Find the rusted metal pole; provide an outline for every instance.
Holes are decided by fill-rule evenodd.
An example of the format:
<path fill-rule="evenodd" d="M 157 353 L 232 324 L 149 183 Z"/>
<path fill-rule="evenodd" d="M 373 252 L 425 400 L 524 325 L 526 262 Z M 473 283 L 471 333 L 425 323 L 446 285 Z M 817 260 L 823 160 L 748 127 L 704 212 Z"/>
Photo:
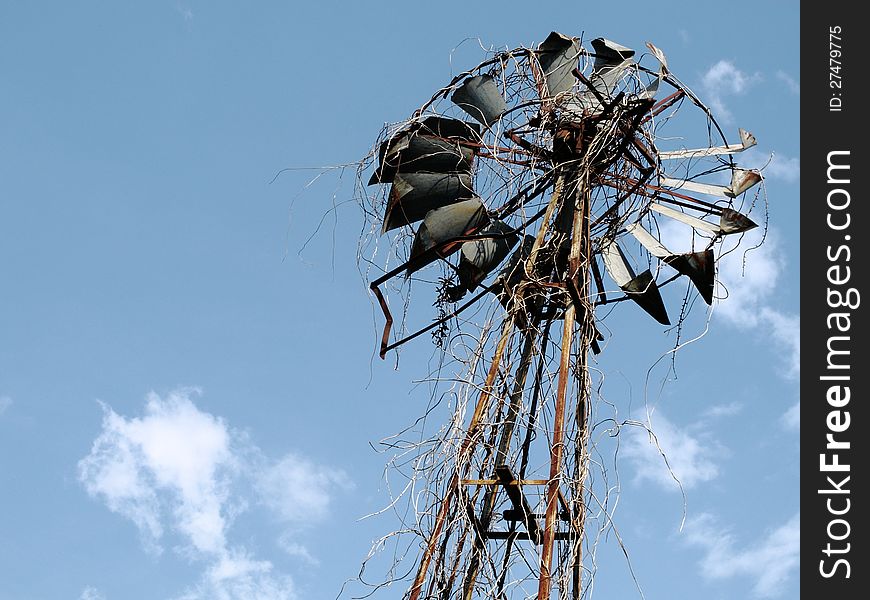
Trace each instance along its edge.
<path fill-rule="evenodd" d="M 491 389 L 497 375 L 502 357 L 513 329 L 513 317 L 511 316 L 505 320 L 501 335 L 496 347 L 492 363 L 470 422 L 458 456 L 456 470 L 450 481 L 436 519 L 435 524 L 422 558 L 414 581 L 410 589 L 409 600 L 415 600 L 419 598 L 429 565 L 435 552 L 440 534 L 448 515 L 451 504 L 462 478 L 469 467 L 468 455 L 473 443 L 480 422 L 488 407 L 491 396 Z"/>
<path fill-rule="evenodd" d="M 545 523 L 541 558 L 538 600 L 548 600 L 551 588 L 553 548 L 556 534 L 565 432 L 565 412 L 568 383 L 571 376 L 571 354 L 574 336 L 575 323 L 578 307 L 575 299 L 566 309 L 564 317 L 559 372 L 554 413 L 554 421 L 550 452 L 550 473 L 547 496 Z M 575 180 L 577 185 L 576 196 L 577 204 L 574 208 L 571 245 L 569 255 L 569 267 L 566 279 L 579 276 L 582 282 L 588 282 L 588 269 L 582 258 L 588 245 L 588 189 L 585 170 L 581 170 Z M 580 284 L 581 302 L 588 296 L 588 285 Z M 580 353 L 585 353 L 588 348 L 582 348 Z"/>
<path fill-rule="evenodd" d="M 528 371 L 532 361 L 532 354 L 537 331 L 536 327 L 532 326 L 526 333 L 524 345 L 509 402 L 508 412 L 503 425 L 495 462 L 496 468 L 504 463 L 508 453 L 511 439 L 516 421 Z M 471 600 L 480 564 L 480 554 L 483 550 L 486 540 L 478 538 L 473 546 L 464 584 L 463 600 Z M 490 527 L 497 490 L 497 483 L 489 486 L 485 493 L 482 503 L 480 522 L 481 527 L 484 532 Z"/>
<path fill-rule="evenodd" d="M 554 420 L 554 428 L 551 448 L 550 475 L 547 493 L 547 504 L 541 561 L 538 600 L 545 600 L 549 598 L 551 583 L 551 565 L 558 511 L 558 498 L 564 441 L 564 419 L 567 385 L 570 374 L 570 359 L 576 310 L 573 304 L 565 311 L 561 351 L 561 356 L 557 389 Z"/>
<path fill-rule="evenodd" d="M 523 349 L 514 388 L 512 392 L 508 419 L 498 448 L 497 463 L 506 455 L 516 416 L 516 406 L 521 398 L 531 358 L 535 335 L 530 330 L 526 334 L 526 342 Z M 565 173 L 560 173 L 556 180 L 553 191 L 525 266 L 524 281 L 529 281 L 536 271 L 537 256 L 550 228 L 553 215 L 561 202 L 566 178 Z M 478 540 L 473 547 L 463 589 L 463 600 L 471 600 L 479 568 L 480 556 L 483 546 Z M 481 514 L 481 525 L 487 528 L 490 522 L 496 491 L 494 485 L 485 493 Z M 525 294 L 525 286 L 520 285 L 516 293 L 520 300 Z M 519 306 L 523 302 L 517 301 L 514 306 Z"/>
<path fill-rule="evenodd" d="M 572 558 L 572 600 L 579 600 L 582 592 L 582 575 L 583 545 L 585 522 L 585 508 L 583 497 L 586 474 L 587 439 L 587 415 L 590 398 L 590 383 L 588 371 L 588 358 L 590 346 L 595 335 L 594 316 L 591 291 L 590 265 L 593 261 L 590 234 L 590 199 L 588 186 L 583 185 L 579 196 L 580 206 L 574 222 L 574 239 L 581 239 L 578 244 L 572 245 L 568 277 L 573 281 L 582 306 L 578 308 L 580 346 L 576 359 L 575 367 L 578 379 L 577 400 L 575 412 L 576 438 L 574 448 L 575 471 L 574 478 L 577 486 L 572 492 L 570 533 L 569 538 L 573 543 L 571 550 Z"/>

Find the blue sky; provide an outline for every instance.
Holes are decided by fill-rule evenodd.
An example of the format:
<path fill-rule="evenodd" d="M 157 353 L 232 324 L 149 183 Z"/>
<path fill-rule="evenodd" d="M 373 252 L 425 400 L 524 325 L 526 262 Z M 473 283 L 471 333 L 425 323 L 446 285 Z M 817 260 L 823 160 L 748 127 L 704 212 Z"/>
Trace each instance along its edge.
<path fill-rule="evenodd" d="M 391 511 L 362 520 L 390 503 L 383 471 L 393 452 L 378 443 L 414 422 L 427 406 L 430 390 L 414 383 L 425 377 L 438 354 L 425 336 L 403 350 L 399 364 L 374 355 L 381 319 L 356 262 L 363 216 L 354 200 L 354 168 L 324 172 L 281 169 L 355 163 L 369 151 L 384 123 L 404 119 L 456 72 L 484 58 L 473 37 L 487 47 L 532 46 L 553 30 L 590 39 L 601 35 L 638 49 L 649 39 L 666 52 L 671 69 L 715 110 L 729 131 L 748 128 L 760 141 L 741 161 L 763 166 L 770 213 L 769 235 L 761 249 L 721 266 L 730 297 L 715 308 L 707 335 L 678 354 L 675 380 L 658 361 L 673 340 L 629 311 L 609 317 L 612 339 L 600 365 L 608 374 L 606 393 L 627 416 L 650 423 L 683 486 L 684 497 L 641 429 L 620 434 L 620 504 L 614 519 L 631 559 L 631 571 L 613 537 L 600 542 L 594 597 L 672 598 L 797 598 L 799 373 L 799 19 L 798 2 L 658 5 L 622 2 L 617 16 L 606 6 L 571 3 L 345 3 L 125 2 L 3 2 L 0 11 L 0 333 L 0 599 L 335 598 L 347 580 L 345 598 L 366 590 L 354 579 L 373 542 L 398 526 Z M 374 597 L 400 598 L 404 589 L 393 585 Z"/>

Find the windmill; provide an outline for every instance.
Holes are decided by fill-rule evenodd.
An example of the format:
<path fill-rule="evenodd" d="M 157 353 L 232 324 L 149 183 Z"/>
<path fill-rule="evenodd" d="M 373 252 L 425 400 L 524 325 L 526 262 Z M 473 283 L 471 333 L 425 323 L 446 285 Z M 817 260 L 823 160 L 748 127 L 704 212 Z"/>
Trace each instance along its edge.
<path fill-rule="evenodd" d="M 447 382 L 455 400 L 453 417 L 413 460 L 414 475 L 420 477 L 409 536 L 419 536 L 419 552 L 410 552 L 406 597 L 410 600 L 533 597 L 581 598 L 589 586 L 592 570 L 585 560 L 586 521 L 595 500 L 588 488 L 590 416 L 594 408 L 591 360 L 605 350 L 605 319 L 634 305 L 664 327 L 678 329 L 692 307 L 713 304 L 717 294 L 716 265 L 726 242 L 757 226 L 749 217 L 763 188 L 759 171 L 737 167 L 733 157 L 757 142 L 752 134 L 740 128 L 732 144 L 705 104 L 670 71 L 665 54 L 650 42 L 644 54 L 604 38 L 594 38 L 586 49 L 580 39 L 553 32 L 538 46 L 497 52 L 437 90 L 409 119 L 385 129 L 374 152 L 367 207 L 375 239 L 388 239 L 391 253 L 369 285 L 386 319 L 378 350 L 381 358 L 428 331 L 461 373 Z M 411 287 L 431 286 L 439 314 L 424 326 L 394 331 L 390 295 L 409 299 Z M 662 292 L 666 288 L 685 297 L 674 323 Z M 694 148 L 683 145 L 684 135 L 704 140 Z"/>

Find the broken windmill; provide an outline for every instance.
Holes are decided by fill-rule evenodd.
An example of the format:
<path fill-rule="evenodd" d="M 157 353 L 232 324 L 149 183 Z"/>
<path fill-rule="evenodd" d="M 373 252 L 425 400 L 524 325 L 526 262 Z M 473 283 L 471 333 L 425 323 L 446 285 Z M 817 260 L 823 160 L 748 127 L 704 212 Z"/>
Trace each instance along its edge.
<path fill-rule="evenodd" d="M 594 573 L 587 559 L 586 520 L 596 501 L 589 489 L 590 452 L 588 442 L 593 403 L 591 355 L 606 351 L 603 321 L 619 303 L 630 301 L 663 326 L 677 327 L 697 299 L 710 306 L 717 294 L 716 265 L 726 239 L 737 240 L 756 225 L 747 215 L 757 203 L 761 174 L 737 166 L 733 157 L 756 143 L 752 134 L 742 129 L 731 144 L 708 107 L 669 70 L 665 54 L 650 42 L 643 54 L 604 38 L 593 39 L 586 48 L 579 39 L 553 32 L 539 46 L 498 52 L 446 84 L 405 121 L 385 129 L 372 156 L 373 168 L 366 208 L 377 238 L 389 237 L 394 260 L 370 285 L 385 318 L 379 353 L 381 357 L 428 331 L 460 368 L 457 376 L 444 379 L 454 399 L 454 417 L 412 458 L 414 518 L 407 525 L 407 536 L 419 536 L 419 552 L 408 551 L 407 599 L 548 597 L 580 598 Z M 421 276 L 442 269 L 434 284 L 440 315 L 420 328 L 393 328 L 390 294 L 406 297 Z M 660 289 L 666 286 L 682 290 L 685 300 L 674 325 Z M 695 127 L 703 142 L 697 147 L 680 146 L 681 127 Z"/>

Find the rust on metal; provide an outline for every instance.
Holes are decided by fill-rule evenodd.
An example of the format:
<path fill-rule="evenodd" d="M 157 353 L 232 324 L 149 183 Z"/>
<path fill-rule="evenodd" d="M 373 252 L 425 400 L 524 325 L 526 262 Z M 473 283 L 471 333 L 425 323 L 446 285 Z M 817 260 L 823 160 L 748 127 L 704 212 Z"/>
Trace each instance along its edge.
<path fill-rule="evenodd" d="M 506 465 L 498 465 L 495 469 L 495 473 L 497 478 L 513 505 L 514 509 L 521 518 L 517 519 L 523 522 L 532 540 L 537 544 L 541 544 L 541 530 L 537 521 L 534 517 L 534 512 L 525 496 L 519 483 L 515 483 L 517 480 L 510 468 Z"/>
<path fill-rule="evenodd" d="M 663 257 L 663 261 L 668 264 L 682 274 L 687 276 L 695 286 L 701 296 L 708 305 L 712 304 L 715 282 L 715 257 L 712 248 L 703 251 Z"/>
<path fill-rule="evenodd" d="M 723 233 L 727 234 L 738 233 L 742 233 L 757 227 L 758 225 L 746 216 L 735 210 L 728 208 L 724 208 L 720 218 L 720 228 Z"/>
<path fill-rule="evenodd" d="M 738 196 L 763 180 L 761 176 L 757 171 L 735 168 L 732 172 L 732 177 L 731 184 L 728 189 L 730 198 Z"/>

